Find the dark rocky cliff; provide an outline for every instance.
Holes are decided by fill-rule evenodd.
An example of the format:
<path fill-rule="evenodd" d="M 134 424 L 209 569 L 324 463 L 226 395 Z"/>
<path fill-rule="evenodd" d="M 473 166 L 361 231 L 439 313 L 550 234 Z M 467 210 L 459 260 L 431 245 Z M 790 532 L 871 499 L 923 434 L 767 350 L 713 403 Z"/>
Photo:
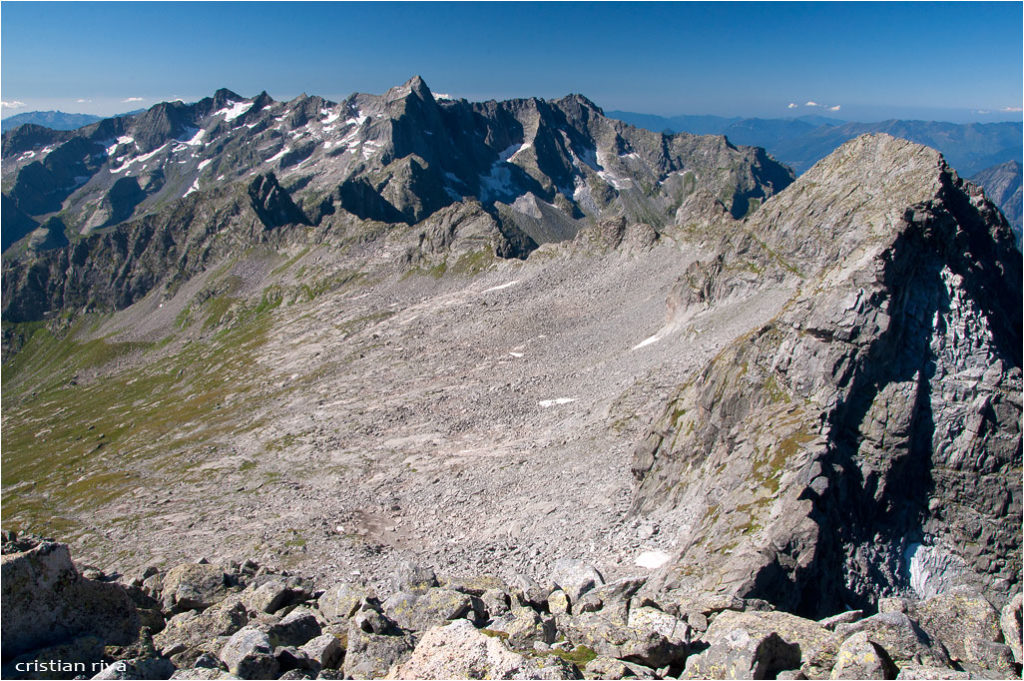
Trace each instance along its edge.
<path fill-rule="evenodd" d="M 1006 600 L 1021 577 L 1021 258 L 1005 220 L 978 189 L 956 177 L 937 152 L 886 136 L 870 136 L 846 144 L 749 219 L 718 262 L 694 268 L 681 294 L 690 305 L 711 304 L 743 290 L 728 266 L 743 261 L 793 288 L 792 298 L 773 321 L 731 345 L 678 392 L 635 455 L 636 512 L 675 507 L 686 515 L 674 564 L 663 575 L 666 584 L 718 589 L 765 599 L 792 611 L 825 614 L 894 594 L 930 595 L 964 583 L 985 589 L 996 600 Z"/>

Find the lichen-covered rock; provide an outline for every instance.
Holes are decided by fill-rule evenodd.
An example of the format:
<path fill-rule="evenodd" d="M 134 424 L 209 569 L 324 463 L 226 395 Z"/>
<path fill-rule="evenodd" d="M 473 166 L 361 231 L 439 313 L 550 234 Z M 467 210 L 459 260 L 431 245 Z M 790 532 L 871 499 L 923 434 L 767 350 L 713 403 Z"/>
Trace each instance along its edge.
<path fill-rule="evenodd" d="M 843 642 L 836 657 L 835 665 L 830 675 L 830 679 L 894 679 L 898 671 L 888 654 L 882 647 L 870 640 L 866 632 L 860 632 L 848 638 Z"/>
<path fill-rule="evenodd" d="M 853 623 L 841 624 L 836 627 L 835 632 L 842 640 L 860 632 L 866 632 L 871 641 L 881 646 L 898 666 L 911 662 L 937 667 L 949 667 L 950 660 L 941 644 L 931 638 L 905 614 L 900 612 L 889 612 L 878 614 Z"/>
<path fill-rule="evenodd" d="M 738 627 L 719 637 L 704 651 L 687 659 L 684 673 L 681 678 L 692 679 L 772 679 L 778 671 L 800 667 L 800 651 L 799 646 L 785 642 L 776 632 L 754 635 L 744 629 Z"/>
<path fill-rule="evenodd" d="M 307 609 L 297 608 L 291 612 L 279 621 L 269 626 L 266 631 L 274 646 L 301 646 L 322 634 L 321 627 L 313 613 Z"/>
<path fill-rule="evenodd" d="M 481 594 L 479 598 L 481 604 L 483 608 L 482 619 L 489 621 L 499 618 L 510 613 L 510 597 L 505 591 L 494 589 L 488 589 Z"/>
<path fill-rule="evenodd" d="M 1003 636 L 999 623 L 999 613 L 980 592 L 970 587 L 961 587 L 914 604 L 910 609 L 910 615 L 932 639 L 941 643 L 951 660 L 961 666 L 973 664 L 989 668 L 994 664 L 1002 667 L 1000 653 L 991 644 L 1003 644 Z"/>
<path fill-rule="evenodd" d="M 633 663 L 608 657 L 600 656 L 594 659 L 585 666 L 582 671 L 585 679 L 615 680 L 622 679 L 654 679 L 658 678 L 655 670 Z"/>
<path fill-rule="evenodd" d="M 248 623 L 248 614 L 245 606 L 236 599 L 226 598 L 225 600 L 201 612 L 190 610 L 175 615 L 168 620 L 164 629 L 155 635 L 153 639 L 156 647 L 162 654 L 172 656 L 191 648 L 196 648 L 205 641 L 218 637 L 232 635 Z"/>
<path fill-rule="evenodd" d="M 242 601 L 248 609 L 268 613 L 273 613 L 288 604 L 292 597 L 292 590 L 283 580 L 272 579 L 251 590 L 247 590 L 243 596 Z"/>
<path fill-rule="evenodd" d="M 687 625 L 666 614 L 666 620 L 640 615 L 634 620 L 635 626 L 619 624 L 607 618 L 599 611 L 571 616 L 562 615 L 557 618 L 558 629 L 571 642 L 593 649 L 598 655 L 631 661 L 653 668 L 658 668 L 683 662 L 687 653 Z"/>
<path fill-rule="evenodd" d="M 1005 641 L 1011 648 L 1017 663 L 1024 663 L 1024 651 L 1022 651 L 1022 638 L 1024 638 L 1024 625 L 1022 625 L 1022 610 L 1024 610 L 1024 596 L 1019 592 L 1004 606 L 1000 616 L 1000 625 Z"/>
<path fill-rule="evenodd" d="M 464 593 L 443 588 L 433 587 L 420 592 L 398 592 L 387 599 L 382 605 L 385 614 L 402 628 L 411 631 L 422 631 L 448 621 L 463 618 L 472 612 L 471 597 Z"/>
<path fill-rule="evenodd" d="M 339 583 L 326 590 L 318 599 L 318 609 L 328 622 L 335 622 L 346 620 L 351 617 L 357 612 L 360 602 L 370 594 L 365 589 L 346 583 Z"/>
<path fill-rule="evenodd" d="M 253 679 L 275 678 L 279 670 L 278 662 L 273 653 L 273 647 L 267 634 L 252 626 L 247 626 L 234 633 L 221 650 L 219 655 L 220 659 L 227 667 L 229 672 L 242 678 Z"/>
<path fill-rule="evenodd" d="M 162 593 L 164 610 L 178 612 L 191 609 L 202 610 L 223 599 L 228 593 L 226 575 L 222 569 L 214 565 L 202 563 L 187 563 L 172 567 L 162 578 Z"/>
<path fill-rule="evenodd" d="M 564 558 L 555 561 L 551 569 L 551 578 L 557 587 L 567 595 L 571 603 L 575 603 L 586 592 L 604 584 L 604 579 L 595 567 L 580 560 Z"/>
<path fill-rule="evenodd" d="M 570 604 L 569 599 L 566 593 L 560 589 L 556 589 L 549 594 L 548 599 L 548 610 L 552 615 L 567 614 L 570 610 Z"/>
<path fill-rule="evenodd" d="M 349 626 L 347 646 L 342 670 L 347 678 L 366 679 L 375 679 L 384 678 L 393 665 L 401 663 L 410 656 L 414 648 L 413 638 L 407 635 L 382 635 L 369 633 L 354 625 Z"/>
<path fill-rule="evenodd" d="M 338 637 L 332 634 L 322 634 L 304 644 L 301 649 L 322 668 L 336 669 L 341 662 L 344 654 L 344 650 Z"/>
<path fill-rule="evenodd" d="M 769 634 L 776 633 L 785 643 L 797 646 L 802 662 L 797 664 L 811 680 L 827 678 L 834 664 L 842 638 L 816 622 L 784 612 L 766 611 L 744 612 L 725 610 L 717 615 L 701 639 L 713 645 L 725 641 L 732 631 L 743 630 L 755 641 L 765 640 Z"/>
<path fill-rule="evenodd" d="M 556 634 L 555 619 L 548 615 L 543 615 L 527 607 L 514 607 L 510 613 L 494 620 L 486 627 L 490 630 L 503 633 L 509 644 L 518 649 L 530 649 L 535 641 L 550 644 L 554 642 Z"/>
<path fill-rule="evenodd" d="M 386 678 L 401 679 L 456 679 L 465 678 L 526 679 L 577 679 L 582 678 L 575 666 L 555 656 L 528 657 L 509 649 L 499 637 L 484 635 L 467 620 L 458 620 L 445 626 L 431 629 L 425 633 L 408 660 L 396 666 Z"/>

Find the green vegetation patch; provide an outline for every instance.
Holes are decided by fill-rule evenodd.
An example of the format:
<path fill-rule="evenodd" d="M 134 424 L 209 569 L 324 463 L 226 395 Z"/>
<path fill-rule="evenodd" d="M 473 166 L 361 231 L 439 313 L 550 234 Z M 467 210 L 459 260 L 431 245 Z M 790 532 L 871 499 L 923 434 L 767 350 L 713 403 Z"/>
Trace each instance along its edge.
<path fill-rule="evenodd" d="M 271 326 L 268 314 L 254 314 L 206 340 L 187 343 L 181 351 L 167 357 L 159 344 L 111 342 L 105 339 L 79 340 L 75 332 L 90 320 L 79 320 L 63 338 L 41 325 L 21 329 L 30 335 L 21 350 L 3 367 L 4 417 L 2 461 L 3 513 L 13 529 L 31 529 L 73 538 L 77 522 L 140 487 L 164 484 L 170 480 L 179 485 L 206 474 L 199 469 L 229 441 L 262 425 L 252 413 L 251 397 L 259 387 L 264 372 L 255 359 Z M 264 296 L 263 312 L 273 307 L 274 298 L 270 293 Z"/>

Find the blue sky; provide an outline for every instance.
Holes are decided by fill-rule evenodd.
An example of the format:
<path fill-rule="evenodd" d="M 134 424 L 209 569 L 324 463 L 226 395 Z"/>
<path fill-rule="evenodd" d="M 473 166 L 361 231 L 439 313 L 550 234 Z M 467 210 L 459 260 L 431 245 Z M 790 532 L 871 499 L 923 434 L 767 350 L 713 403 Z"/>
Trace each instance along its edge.
<path fill-rule="evenodd" d="M 288 99 L 304 92 L 339 100 L 354 91 L 379 93 L 420 73 L 433 90 L 474 100 L 528 96 L 553 97 L 579 91 L 605 108 L 669 115 L 702 114 L 779 117 L 816 113 L 858 121 L 895 117 L 952 120 L 1020 120 L 1022 100 L 1022 3 L 697 3 L 326 3 L 3 2 L 0 6 L 0 78 L 4 116 L 40 108 L 111 115 L 174 98 L 197 100 L 224 86 L 248 97 L 266 89 L 275 99 Z"/>

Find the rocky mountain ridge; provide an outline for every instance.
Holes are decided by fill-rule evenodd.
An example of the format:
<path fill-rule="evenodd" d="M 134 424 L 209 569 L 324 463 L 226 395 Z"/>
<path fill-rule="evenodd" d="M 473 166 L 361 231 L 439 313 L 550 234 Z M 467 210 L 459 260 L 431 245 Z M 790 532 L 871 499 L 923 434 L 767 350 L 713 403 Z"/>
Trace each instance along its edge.
<path fill-rule="evenodd" d="M 737 260 L 752 260 L 761 280 L 774 277 L 790 285 L 794 294 L 770 323 L 735 341 L 672 399 L 635 457 L 633 469 L 640 482 L 634 508 L 644 511 L 665 503 L 686 510 L 684 538 L 668 584 L 734 585 L 742 595 L 763 598 L 794 611 L 824 614 L 842 605 L 867 605 L 872 598 L 909 589 L 925 597 L 965 580 L 997 593 L 1020 578 L 1020 510 L 1021 313 L 1019 309 L 1021 271 L 1007 224 L 977 189 L 959 179 L 935 151 L 884 135 L 850 141 L 748 221 L 746 235 L 733 239 L 711 266 L 695 264 L 682 294 L 709 306 L 750 284 L 728 271 Z M 732 554 L 726 565 L 704 576 L 699 566 L 712 555 Z M 1002 555 L 998 561 L 976 547 L 979 540 Z M 858 193 L 849 195 L 843 176 L 858 183 Z M 813 227 L 799 222 L 808 212 L 817 213 Z"/>
<path fill-rule="evenodd" d="M 573 237 L 585 220 L 619 214 L 661 223 L 699 185 L 718 197 L 737 217 L 793 180 L 790 172 L 757 149 L 737 149 L 722 139 L 654 134 L 605 118 L 599 108 L 578 94 L 550 102 L 536 99 L 478 103 L 436 99 L 418 76 L 380 96 L 356 94 L 340 104 L 304 95 L 290 102 L 276 102 L 264 93 L 249 100 L 224 89 L 196 104 L 162 103 L 136 116 L 108 119 L 71 133 L 24 125 L 3 137 L 5 211 L 15 232 L 4 237 L 5 249 L 37 224 L 72 235 L 92 233 L 141 216 L 159 214 L 176 201 L 267 173 L 274 174 L 315 225 L 339 212 L 387 223 L 416 223 L 463 199 L 478 199 L 495 218 L 507 242 L 502 251 L 508 256 L 522 256 L 541 243 Z"/>
<path fill-rule="evenodd" d="M 874 123 L 861 123 L 816 116 L 806 116 L 786 119 L 730 118 L 711 116 L 680 116 L 669 118 L 613 110 L 609 115 L 634 125 L 656 131 L 725 135 L 732 143 L 764 147 L 772 156 L 802 173 L 843 143 L 860 135 L 880 132 L 935 148 L 943 153 L 948 162 L 964 177 L 969 177 L 983 188 L 1004 214 L 1020 239 L 1022 227 L 1019 191 L 1021 184 L 1019 172 L 1014 180 L 1012 163 L 1020 168 L 1023 126 L 1018 122 L 957 124 L 937 121 L 893 120 Z"/>

